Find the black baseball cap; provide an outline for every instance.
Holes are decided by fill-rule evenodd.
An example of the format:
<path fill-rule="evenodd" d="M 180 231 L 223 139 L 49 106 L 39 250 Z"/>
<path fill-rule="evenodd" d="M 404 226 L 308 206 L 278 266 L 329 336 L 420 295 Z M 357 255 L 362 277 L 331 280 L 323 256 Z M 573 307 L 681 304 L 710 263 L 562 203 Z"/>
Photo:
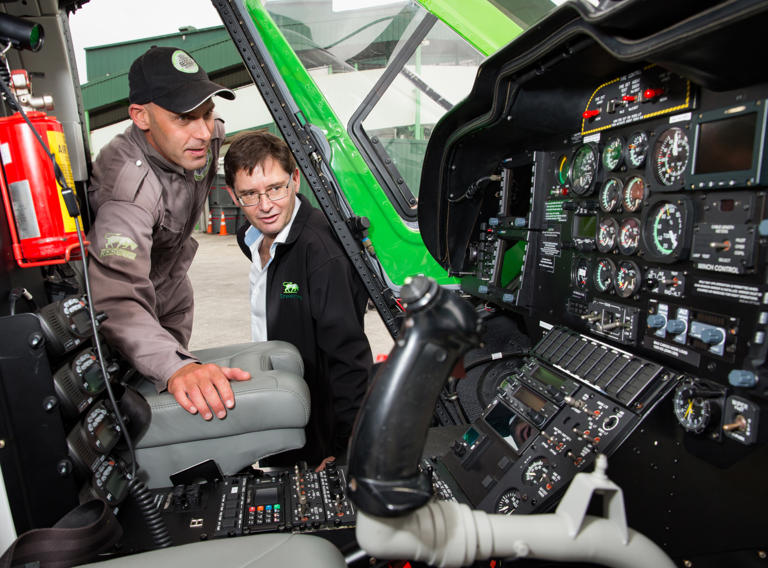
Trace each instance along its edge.
<path fill-rule="evenodd" d="M 230 100 L 235 98 L 235 92 L 209 80 L 208 75 L 186 51 L 173 47 L 163 47 L 153 46 L 132 63 L 129 73 L 129 104 L 140 104 L 153 103 L 172 112 L 183 114 L 196 108 L 212 96 L 217 95 Z"/>

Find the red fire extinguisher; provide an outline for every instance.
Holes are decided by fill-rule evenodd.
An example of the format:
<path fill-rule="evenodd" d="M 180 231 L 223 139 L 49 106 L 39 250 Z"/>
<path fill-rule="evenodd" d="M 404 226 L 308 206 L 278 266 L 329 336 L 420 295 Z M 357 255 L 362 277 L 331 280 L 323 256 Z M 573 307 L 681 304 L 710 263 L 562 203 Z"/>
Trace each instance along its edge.
<path fill-rule="evenodd" d="M 50 159 L 19 112 L 7 117 L 0 117 L 0 161 L 2 165 L 0 187 L 10 230 L 15 259 L 21 268 L 63 263 L 80 256 L 75 219 L 68 214 Z M 39 111 L 28 111 L 27 117 L 42 138 L 55 158 L 70 188 L 74 187 L 69 155 L 62 126 L 55 118 Z M 16 74 L 26 72 L 13 71 L 14 83 L 21 83 Z"/>

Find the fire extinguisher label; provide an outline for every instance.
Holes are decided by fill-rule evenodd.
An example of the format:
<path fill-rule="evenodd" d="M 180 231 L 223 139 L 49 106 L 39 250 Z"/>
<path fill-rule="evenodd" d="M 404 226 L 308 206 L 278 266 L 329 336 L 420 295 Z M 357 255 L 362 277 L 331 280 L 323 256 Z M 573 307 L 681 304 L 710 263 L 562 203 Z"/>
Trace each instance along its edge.
<path fill-rule="evenodd" d="M 28 180 L 22 180 L 9 184 L 12 205 L 15 218 L 20 239 L 37 238 L 41 235 L 35 211 L 31 188 Z"/>
<path fill-rule="evenodd" d="M 55 157 L 69 187 L 74 190 L 74 182 L 68 150 L 63 132 L 50 129 L 47 133 L 49 147 L 51 152 Z M 75 220 L 67 214 L 67 209 L 60 191 L 59 192 L 59 199 L 65 233 L 76 232 L 76 227 Z M 62 189 L 58 183 L 59 190 Z"/>
<path fill-rule="evenodd" d="M 12 163 L 12 158 L 10 150 L 10 147 L 8 143 L 2 143 L 0 146 L 0 159 L 2 159 L 3 165 L 8 165 Z"/>

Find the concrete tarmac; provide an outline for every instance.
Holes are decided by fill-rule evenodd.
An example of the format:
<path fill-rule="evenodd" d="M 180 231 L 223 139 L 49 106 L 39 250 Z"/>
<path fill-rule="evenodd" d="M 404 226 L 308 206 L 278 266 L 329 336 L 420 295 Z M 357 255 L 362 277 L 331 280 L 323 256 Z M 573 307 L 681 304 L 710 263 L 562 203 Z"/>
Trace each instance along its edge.
<path fill-rule="evenodd" d="M 194 237 L 200 245 L 189 272 L 195 294 L 195 311 L 190 346 L 192 350 L 250 341 L 249 261 L 239 249 L 234 235 L 195 233 Z M 390 352 L 393 341 L 376 310 L 370 310 L 365 315 L 365 329 L 374 355 Z"/>

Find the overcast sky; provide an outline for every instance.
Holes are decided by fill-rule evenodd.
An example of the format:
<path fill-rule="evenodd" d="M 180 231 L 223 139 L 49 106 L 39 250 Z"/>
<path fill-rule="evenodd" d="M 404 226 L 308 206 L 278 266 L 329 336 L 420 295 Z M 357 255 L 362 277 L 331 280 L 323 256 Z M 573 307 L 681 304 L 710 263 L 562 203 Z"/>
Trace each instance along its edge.
<path fill-rule="evenodd" d="M 70 16 L 70 23 L 77 60 L 78 70 L 81 82 L 86 81 L 84 48 L 89 47 L 116 43 L 177 32 L 179 27 L 188 26 L 204 28 L 222 24 L 217 12 L 209 0 L 91 0 Z M 392 3 L 403 0 L 332 0 L 334 9 L 341 10 Z"/>
<path fill-rule="evenodd" d="M 178 27 L 191 26 L 202 28 L 221 25 L 221 20 L 209 0 L 129 0 L 91 0 L 70 17 L 70 25 L 77 58 L 78 70 L 82 83 L 86 80 L 84 48 L 173 33 L 178 31 Z"/>

